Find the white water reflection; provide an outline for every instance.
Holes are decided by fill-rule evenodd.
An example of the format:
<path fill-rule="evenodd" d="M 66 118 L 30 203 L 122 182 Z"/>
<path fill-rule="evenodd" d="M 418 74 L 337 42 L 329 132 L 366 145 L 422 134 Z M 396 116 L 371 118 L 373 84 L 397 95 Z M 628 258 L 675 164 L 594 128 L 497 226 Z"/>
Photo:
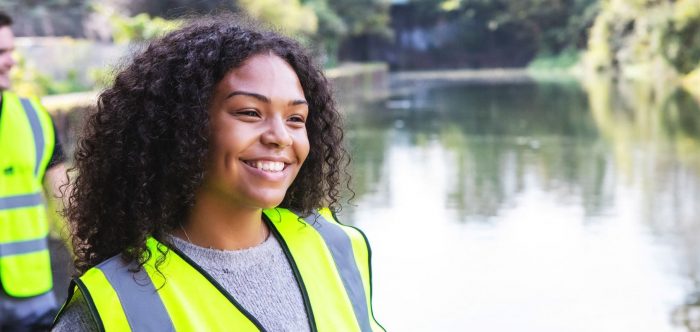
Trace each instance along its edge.
<path fill-rule="evenodd" d="M 360 194 L 356 207 L 340 213 L 367 233 L 373 247 L 374 303 L 376 316 L 389 331 L 696 331 L 697 317 L 684 324 L 677 311 L 697 292 L 700 237 L 697 201 L 700 188 L 699 174 L 683 162 L 659 154 L 659 147 L 630 149 L 624 166 L 634 169 L 630 173 L 620 168 L 618 150 L 596 135 L 574 135 L 545 133 L 531 139 L 521 133 L 492 136 L 465 130 L 456 142 L 440 129 L 416 130 L 408 120 L 406 128 L 393 126 L 393 117 L 372 130 L 357 125 L 354 137 L 366 135 L 379 150 L 360 155 L 356 172 L 366 172 L 360 178 L 373 184 Z M 686 303 L 691 316 L 699 304 Z M 537 139 L 537 148 L 525 143 Z"/>

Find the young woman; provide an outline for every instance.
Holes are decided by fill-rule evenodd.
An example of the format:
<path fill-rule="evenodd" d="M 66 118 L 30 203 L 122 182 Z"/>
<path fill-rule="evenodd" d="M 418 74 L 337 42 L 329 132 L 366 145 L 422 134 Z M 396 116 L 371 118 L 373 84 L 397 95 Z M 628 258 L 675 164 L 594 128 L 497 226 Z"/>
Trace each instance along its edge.
<path fill-rule="evenodd" d="M 67 214 L 72 223 L 76 266 L 82 276 L 72 281 L 69 298 L 53 326 L 55 331 L 383 331 L 372 315 L 370 249 L 360 230 L 339 224 L 332 212 L 338 207 L 340 177 L 346 160 L 338 114 L 326 78 L 298 43 L 274 33 L 232 23 L 231 17 L 201 19 L 152 43 L 117 75 L 113 86 L 100 94 L 97 112 L 89 117 L 75 156 L 76 178 Z"/>

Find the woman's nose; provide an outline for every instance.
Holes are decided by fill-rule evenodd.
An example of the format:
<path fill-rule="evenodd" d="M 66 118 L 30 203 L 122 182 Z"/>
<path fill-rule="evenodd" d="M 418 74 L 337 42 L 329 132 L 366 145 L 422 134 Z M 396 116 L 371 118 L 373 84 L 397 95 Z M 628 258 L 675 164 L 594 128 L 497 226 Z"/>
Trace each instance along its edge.
<path fill-rule="evenodd" d="M 272 145 L 279 148 L 283 148 L 292 145 L 293 139 L 286 125 L 284 120 L 280 117 L 273 117 L 266 120 L 267 127 L 261 138 L 263 144 L 268 145 Z"/>

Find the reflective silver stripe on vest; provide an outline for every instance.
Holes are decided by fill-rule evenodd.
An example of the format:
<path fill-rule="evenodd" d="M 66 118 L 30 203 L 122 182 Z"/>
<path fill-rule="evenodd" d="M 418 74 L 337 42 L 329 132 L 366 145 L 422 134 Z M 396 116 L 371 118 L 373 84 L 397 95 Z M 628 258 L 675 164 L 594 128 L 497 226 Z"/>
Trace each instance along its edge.
<path fill-rule="evenodd" d="M 33 133 L 34 139 L 36 160 L 34 170 L 34 175 L 38 177 L 38 175 L 44 152 L 45 144 L 44 134 L 42 129 L 40 120 L 37 112 L 31 103 L 29 99 L 24 98 L 20 98 L 21 103 L 24 109 L 30 124 Z"/>
<path fill-rule="evenodd" d="M 321 235 L 330 251 L 346 291 L 352 304 L 356 318 L 361 330 L 371 332 L 365 291 L 361 275 L 357 266 L 351 240 L 342 228 L 337 224 L 328 221 L 321 215 L 316 212 L 313 214 L 303 219 L 315 228 Z"/>
<path fill-rule="evenodd" d="M 8 209 L 29 207 L 34 206 L 40 205 L 43 203 L 42 196 L 39 192 L 34 194 L 18 195 L 12 196 L 0 197 L 0 211 Z"/>
<path fill-rule="evenodd" d="M 48 250 L 47 238 L 37 239 L 24 241 L 5 243 L 0 243 L 0 257 L 24 254 Z"/>
<path fill-rule="evenodd" d="M 124 263 L 119 254 L 95 266 L 102 271 L 118 296 L 130 327 L 134 331 L 175 331 L 173 324 L 167 311 L 150 278 L 147 273 L 143 268 L 135 274 L 129 271 L 130 267 L 136 267 Z"/>

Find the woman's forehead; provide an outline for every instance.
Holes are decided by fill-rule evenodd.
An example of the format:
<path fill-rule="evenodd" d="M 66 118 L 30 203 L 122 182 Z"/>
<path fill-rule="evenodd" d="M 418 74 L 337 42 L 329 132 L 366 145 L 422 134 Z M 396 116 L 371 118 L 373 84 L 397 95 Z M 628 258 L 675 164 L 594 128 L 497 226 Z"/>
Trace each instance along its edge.
<path fill-rule="evenodd" d="M 241 66 L 233 69 L 227 73 L 218 85 L 218 94 L 222 93 L 227 96 L 236 91 L 241 91 L 259 94 L 270 98 L 293 99 L 295 100 L 304 99 L 304 94 L 298 76 L 292 67 L 284 60 L 278 56 L 273 54 L 258 54 L 246 59 Z"/>

